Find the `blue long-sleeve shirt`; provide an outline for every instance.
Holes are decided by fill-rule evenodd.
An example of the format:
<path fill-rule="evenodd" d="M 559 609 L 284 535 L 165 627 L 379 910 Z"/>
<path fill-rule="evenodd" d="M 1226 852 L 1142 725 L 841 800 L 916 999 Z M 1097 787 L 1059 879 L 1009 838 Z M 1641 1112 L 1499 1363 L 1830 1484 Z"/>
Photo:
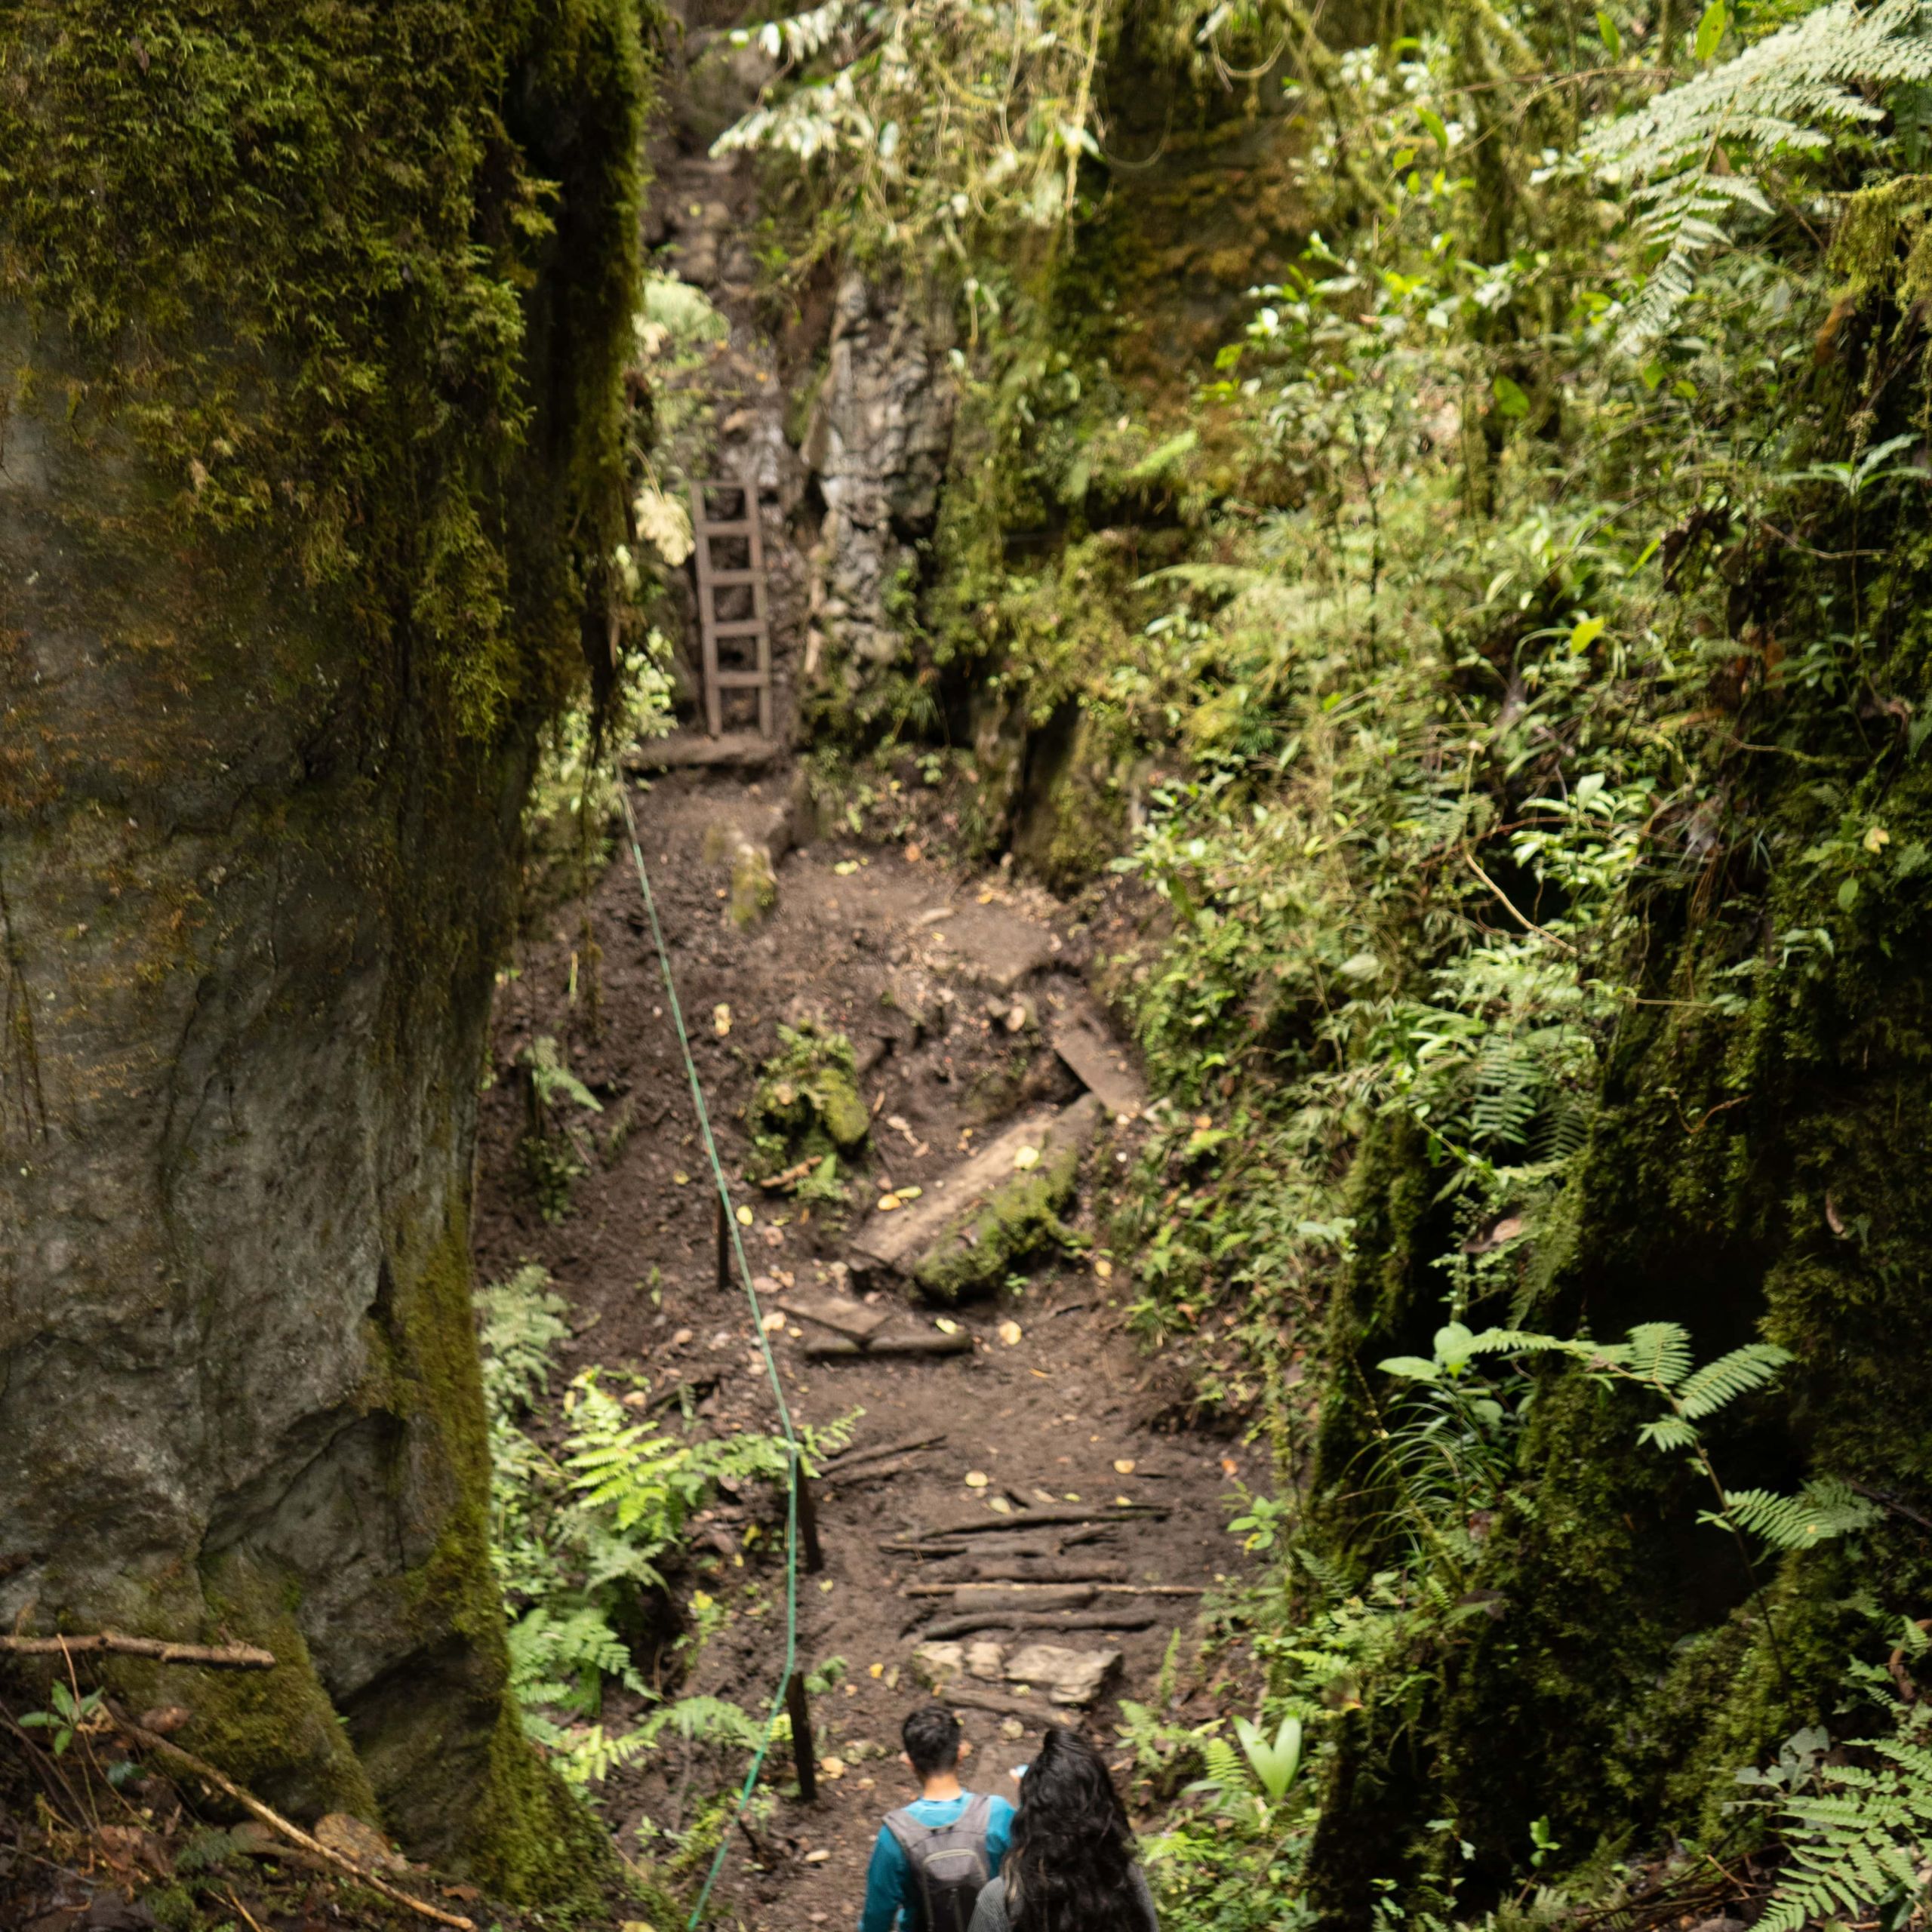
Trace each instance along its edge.
<path fill-rule="evenodd" d="M 889 1829 L 881 1826 L 870 1861 L 860 1932 L 893 1932 L 895 1926 L 912 1924 L 915 1883 L 911 1866 L 901 1845 Z M 994 1795 L 989 1800 L 986 1846 L 990 1876 L 998 1877 L 1011 1837 L 1015 1808 L 1006 1799 Z M 918 1823 L 934 1829 L 953 1823 L 962 1814 L 973 1794 L 964 1792 L 958 1799 L 918 1800 L 908 1807 Z"/>

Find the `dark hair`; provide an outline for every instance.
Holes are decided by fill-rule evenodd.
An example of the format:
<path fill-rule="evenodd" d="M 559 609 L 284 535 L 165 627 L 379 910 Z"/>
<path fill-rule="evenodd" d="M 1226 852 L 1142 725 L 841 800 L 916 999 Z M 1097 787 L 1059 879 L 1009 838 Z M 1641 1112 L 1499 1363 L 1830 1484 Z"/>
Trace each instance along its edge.
<path fill-rule="evenodd" d="M 958 1761 L 961 1728 L 950 1712 L 936 1703 L 916 1709 L 907 1715 L 902 1727 L 902 1744 L 916 1772 L 922 1780 L 953 1767 Z"/>
<path fill-rule="evenodd" d="M 1021 1782 L 1020 1800 L 1005 1865 L 1007 1910 L 1012 1932 L 1118 1932 L 1149 1923 L 1131 1877 L 1135 1845 L 1124 1807 L 1097 1750 L 1083 1737 L 1058 1726 L 1051 1726 Z"/>

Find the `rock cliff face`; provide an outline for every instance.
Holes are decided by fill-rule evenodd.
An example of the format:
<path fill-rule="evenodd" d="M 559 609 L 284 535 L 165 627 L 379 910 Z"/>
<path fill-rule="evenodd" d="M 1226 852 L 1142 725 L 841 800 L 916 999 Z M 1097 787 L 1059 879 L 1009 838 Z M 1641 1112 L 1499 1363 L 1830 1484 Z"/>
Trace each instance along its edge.
<path fill-rule="evenodd" d="M 411 0 L 296 44 L 248 7 L 208 41 L 55 35 L 82 8 L 14 10 L 0 53 L 20 83 L 0 118 L 0 147 L 30 159 L 0 220 L 0 887 L 6 1016 L 0 1084 L 0 1620 L 266 1642 L 282 1663 L 259 1680 L 127 1672 L 128 1694 L 177 1697 L 195 1712 L 183 1740 L 301 1815 L 331 1806 L 385 1817 L 412 1845 L 528 1892 L 566 1872 L 574 1826 L 506 1709 L 502 1620 L 485 1540 L 488 1467 L 471 1316 L 466 1230 L 475 1075 L 534 724 L 577 657 L 581 605 L 565 530 L 595 533 L 634 261 L 637 32 L 621 0 L 468 8 L 460 31 L 424 37 L 447 10 Z M 510 239 L 524 171 L 561 183 L 555 240 Z M 98 189 L 88 232 L 72 229 L 71 153 Z M 300 138 L 300 165 L 328 192 L 274 180 L 275 143 Z M 508 130 L 464 149 L 448 116 Z M 208 125 L 228 128 L 239 153 L 195 146 Z"/>
<path fill-rule="evenodd" d="M 949 454 L 956 390 L 946 360 L 954 340 L 943 297 L 917 302 L 903 290 L 875 285 L 854 272 L 843 278 L 837 293 L 826 370 L 801 451 L 826 504 L 820 543 L 823 589 L 814 599 L 818 629 L 841 660 L 848 697 L 874 669 L 892 663 L 903 648 L 903 627 L 918 590 L 915 543 L 933 528 Z M 808 638 L 808 674 L 817 669 L 818 652 Z"/>

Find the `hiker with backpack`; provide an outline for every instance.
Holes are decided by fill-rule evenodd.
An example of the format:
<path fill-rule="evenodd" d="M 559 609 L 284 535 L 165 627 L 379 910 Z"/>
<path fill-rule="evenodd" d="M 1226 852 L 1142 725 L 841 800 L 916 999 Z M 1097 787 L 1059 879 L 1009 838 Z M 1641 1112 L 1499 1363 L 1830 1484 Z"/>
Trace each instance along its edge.
<path fill-rule="evenodd" d="M 1037 1755 L 1026 1769 L 1004 1869 L 986 1886 L 971 1919 L 968 1932 L 1158 1932 L 1155 1906 L 1144 1872 L 1134 1857 L 1134 1841 L 1125 1810 L 1100 1753 L 1084 1737 L 1058 1726 L 1049 1726 Z"/>
<path fill-rule="evenodd" d="M 860 1932 L 968 1932 L 980 1892 L 1001 1870 L 1015 1814 L 1014 1807 L 1001 1797 L 967 1792 L 957 1776 L 961 1746 L 961 1726 L 949 1711 L 936 1703 L 912 1711 L 901 1727 L 905 1761 L 921 1786 L 919 1799 L 887 1815 L 870 1861 Z"/>

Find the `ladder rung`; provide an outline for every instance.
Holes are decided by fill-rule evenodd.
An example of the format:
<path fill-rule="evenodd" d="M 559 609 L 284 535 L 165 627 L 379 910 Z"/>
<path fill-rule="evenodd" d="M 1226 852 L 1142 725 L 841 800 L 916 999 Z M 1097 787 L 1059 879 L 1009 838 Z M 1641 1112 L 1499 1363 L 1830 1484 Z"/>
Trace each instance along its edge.
<path fill-rule="evenodd" d="M 768 674 L 760 672 L 747 672 L 721 669 L 715 675 L 715 681 L 718 688 L 763 688 L 769 681 Z"/>
<path fill-rule="evenodd" d="M 715 588 L 752 585 L 758 582 L 761 574 L 749 569 L 734 569 L 724 571 L 712 570 L 708 572 L 708 582 Z"/>
<path fill-rule="evenodd" d="M 707 521 L 701 525 L 699 534 L 705 538 L 749 537 L 752 532 L 752 525 L 747 520 L 728 522 Z"/>
<path fill-rule="evenodd" d="M 767 629 L 766 621 L 761 619 L 728 621 L 715 621 L 709 626 L 714 638 L 746 637 L 762 635 Z"/>

